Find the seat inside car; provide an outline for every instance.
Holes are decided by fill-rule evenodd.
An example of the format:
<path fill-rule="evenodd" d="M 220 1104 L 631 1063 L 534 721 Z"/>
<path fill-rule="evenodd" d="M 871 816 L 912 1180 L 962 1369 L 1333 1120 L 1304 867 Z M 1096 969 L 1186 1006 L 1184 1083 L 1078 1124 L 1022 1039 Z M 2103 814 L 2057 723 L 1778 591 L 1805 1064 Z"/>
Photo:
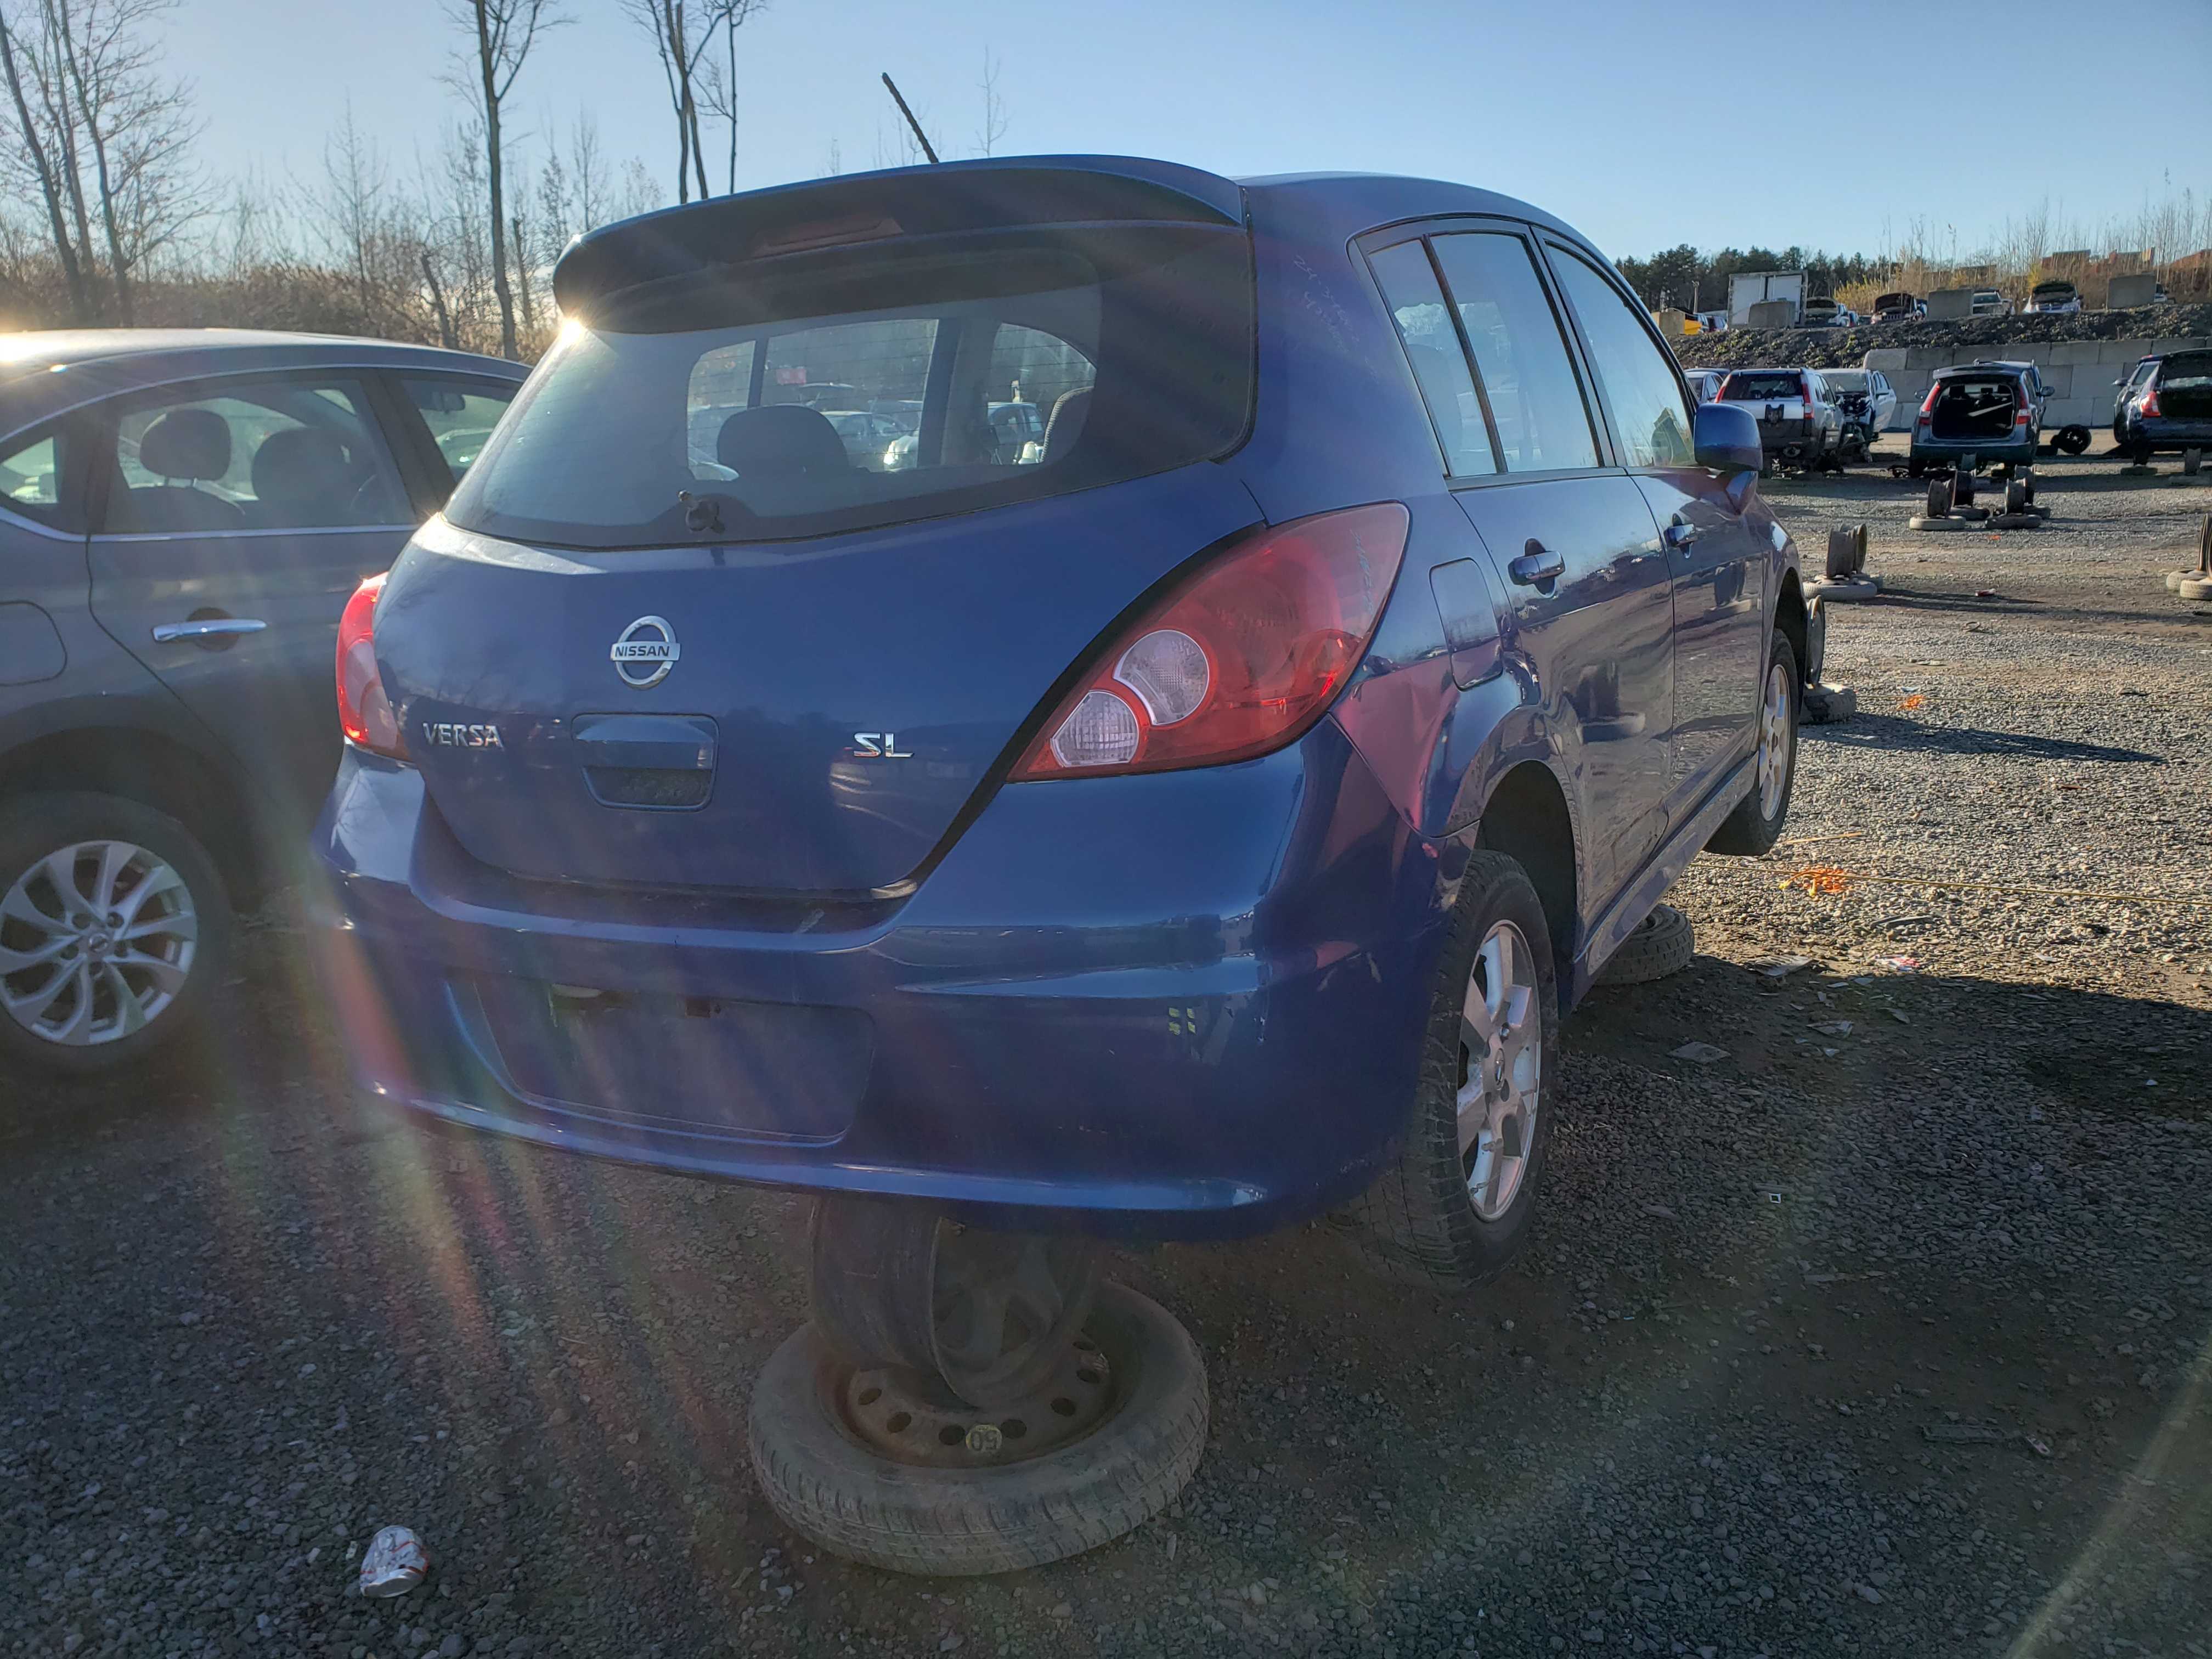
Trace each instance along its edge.
<path fill-rule="evenodd" d="M 252 485 L 259 503 L 258 520 L 267 526 L 284 527 L 350 523 L 360 518 L 354 507 L 355 485 L 350 459 L 345 443 L 335 434 L 309 426 L 274 431 L 256 449 L 250 465 Z"/>
<path fill-rule="evenodd" d="M 163 480 L 160 484 L 132 486 L 121 495 L 118 529 L 141 531 L 234 530 L 244 526 L 246 516 L 238 504 L 197 487 L 200 482 L 221 479 L 229 470 L 232 444 L 228 425 L 221 416 L 210 410 L 186 408 L 167 411 L 148 426 L 139 441 L 138 464 L 143 471 Z"/>

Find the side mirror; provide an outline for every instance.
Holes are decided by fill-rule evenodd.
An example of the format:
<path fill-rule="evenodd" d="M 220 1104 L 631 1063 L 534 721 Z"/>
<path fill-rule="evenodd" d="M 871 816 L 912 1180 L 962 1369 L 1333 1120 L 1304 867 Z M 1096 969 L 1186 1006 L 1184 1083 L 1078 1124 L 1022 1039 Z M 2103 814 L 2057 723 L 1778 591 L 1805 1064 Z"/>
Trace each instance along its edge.
<path fill-rule="evenodd" d="M 1697 405 L 1693 417 L 1693 441 L 1695 465 L 1723 471 L 1760 471 L 1764 459 L 1758 421 L 1747 409 L 1735 404 L 1717 402 Z"/>

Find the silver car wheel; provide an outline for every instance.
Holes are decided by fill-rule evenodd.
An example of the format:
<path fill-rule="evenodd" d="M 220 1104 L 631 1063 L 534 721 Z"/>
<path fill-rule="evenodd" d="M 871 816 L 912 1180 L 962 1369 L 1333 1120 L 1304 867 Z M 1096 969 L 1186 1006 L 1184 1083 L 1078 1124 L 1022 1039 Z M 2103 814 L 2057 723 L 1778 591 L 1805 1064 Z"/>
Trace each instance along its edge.
<path fill-rule="evenodd" d="M 1766 820 L 1773 820 L 1780 811 L 1788 779 L 1791 713 L 1790 688 L 1786 666 L 1778 663 L 1770 666 L 1759 720 L 1757 775 L 1760 814 Z"/>
<path fill-rule="evenodd" d="M 43 1040 L 64 1046 L 87 1047 L 114 1042 L 144 1028 L 167 1009 L 186 983 L 197 951 L 198 925 L 191 890 L 172 866 L 143 847 L 124 841 L 88 841 L 58 848 L 20 874 L 0 899 L 0 1006 L 18 1025 Z"/>
<path fill-rule="evenodd" d="M 1542 1027 L 1534 961 L 1524 935 L 1513 921 L 1500 921 L 1489 928 L 1476 955 L 1463 1004 L 1457 1101 L 1458 1143 L 1472 1206 L 1482 1220 L 1496 1221 L 1510 1209 L 1523 1183 L 1533 1147 L 1542 1086 Z"/>

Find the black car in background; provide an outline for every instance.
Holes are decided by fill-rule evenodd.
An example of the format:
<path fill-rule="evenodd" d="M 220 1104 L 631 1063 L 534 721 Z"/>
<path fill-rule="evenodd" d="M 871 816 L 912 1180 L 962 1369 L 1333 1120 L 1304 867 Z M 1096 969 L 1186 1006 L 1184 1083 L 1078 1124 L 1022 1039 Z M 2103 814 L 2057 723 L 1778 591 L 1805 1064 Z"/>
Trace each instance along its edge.
<path fill-rule="evenodd" d="M 242 331 L 143 330 L 0 335 L 0 1066 L 96 1071 L 133 1060 L 176 1031 L 222 980 L 233 908 L 270 884 L 330 786 L 341 744 L 331 684 L 340 611 L 362 576 L 388 567 L 416 526 L 441 507 L 520 386 L 522 366 L 465 354 L 370 341 Z"/>
<path fill-rule="evenodd" d="M 2141 464 L 2158 453 L 2212 449 L 2212 350 L 2192 350 L 2144 357 L 2120 387 L 2114 409 L 2113 432 L 2116 446 Z"/>

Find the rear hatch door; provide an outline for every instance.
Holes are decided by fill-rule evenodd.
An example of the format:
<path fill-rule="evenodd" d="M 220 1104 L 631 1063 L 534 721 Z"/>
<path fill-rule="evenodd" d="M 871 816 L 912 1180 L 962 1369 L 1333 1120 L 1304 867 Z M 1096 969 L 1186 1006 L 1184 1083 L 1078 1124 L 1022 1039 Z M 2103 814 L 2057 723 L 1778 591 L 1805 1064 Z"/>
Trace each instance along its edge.
<path fill-rule="evenodd" d="M 1249 494 L 1215 461 L 1239 446 L 1250 417 L 1253 332 L 1251 249 L 1235 185 L 1158 164 L 971 164 L 735 197 L 614 228 L 571 250 L 556 279 L 570 323 L 448 506 L 394 570 L 376 616 L 377 656 L 437 811 L 476 859 L 526 877 L 605 884 L 845 894 L 893 891 L 930 858 L 1047 699 L 1121 613 L 1178 565 L 1259 516 Z M 912 435 L 856 455 L 823 408 L 896 412 Z M 1006 410 L 1036 411 L 1010 439 Z"/>

